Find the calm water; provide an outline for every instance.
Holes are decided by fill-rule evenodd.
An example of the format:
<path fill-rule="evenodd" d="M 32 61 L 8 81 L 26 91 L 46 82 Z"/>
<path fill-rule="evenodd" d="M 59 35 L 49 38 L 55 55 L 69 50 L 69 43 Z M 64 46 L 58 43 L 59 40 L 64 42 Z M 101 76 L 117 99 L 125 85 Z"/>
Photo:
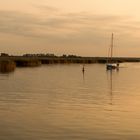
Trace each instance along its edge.
<path fill-rule="evenodd" d="M 65 65 L 52 65 L 35 68 L 17 68 L 14 73 L 6 74 L 0 74 L 0 140 L 133 140 L 140 140 L 140 63 L 129 64 L 123 64 L 119 71 L 107 72 L 104 65 L 96 64 L 86 65 L 86 70 L 84 76 L 82 73 L 82 66 L 77 64 Z"/>

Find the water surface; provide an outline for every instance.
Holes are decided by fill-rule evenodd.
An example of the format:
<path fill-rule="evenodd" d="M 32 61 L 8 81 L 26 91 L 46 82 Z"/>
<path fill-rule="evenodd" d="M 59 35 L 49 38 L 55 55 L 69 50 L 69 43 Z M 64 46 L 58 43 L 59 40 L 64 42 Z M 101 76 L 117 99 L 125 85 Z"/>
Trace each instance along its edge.
<path fill-rule="evenodd" d="M 140 63 L 129 63 L 127 64 L 121 64 L 121 67 L 119 71 L 106 71 L 105 65 L 97 64 L 86 65 L 84 76 L 82 72 L 82 65 L 78 64 L 62 65 L 48 65 L 35 68 L 17 68 L 14 73 L 6 74 L 0 74 L 0 140 L 133 140 L 140 140 L 140 67 Z"/>

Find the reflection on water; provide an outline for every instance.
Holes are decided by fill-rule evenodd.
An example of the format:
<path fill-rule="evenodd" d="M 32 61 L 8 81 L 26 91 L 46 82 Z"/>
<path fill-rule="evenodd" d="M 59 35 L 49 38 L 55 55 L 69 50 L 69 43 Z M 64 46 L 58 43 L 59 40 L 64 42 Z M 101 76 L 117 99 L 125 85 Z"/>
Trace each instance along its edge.
<path fill-rule="evenodd" d="M 17 69 L 14 73 L 7 75 L 0 75 L 0 140 L 73 140 L 129 140 L 133 139 L 136 140 L 140 139 L 140 89 L 139 85 L 140 81 L 140 67 L 138 67 L 139 63 L 134 64 L 123 64 L 128 66 L 124 67 L 117 71 L 106 71 L 105 65 L 99 64 L 86 65 L 86 71 L 81 73 L 81 65 L 74 64 L 66 65 L 49 65 L 36 68 L 27 68 Z"/>
<path fill-rule="evenodd" d="M 112 79 L 113 81 L 112 76 L 112 72 L 114 71 L 110 70 L 106 72 L 108 72 L 109 80 L 108 78 L 109 82 L 109 87 L 110 93 L 109 91 L 110 97 L 110 105 L 113 105 L 113 90 L 112 92 L 113 88 L 113 86 Z"/>
<path fill-rule="evenodd" d="M 113 91 L 113 75 L 115 75 L 118 74 L 119 71 L 119 69 L 116 69 L 116 70 L 107 70 L 107 75 L 108 77 L 107 78 L 108 79 L 108 84 L 109 84 L 109 94 L 110 94 L 110 105 L 113 105 L 113 92 L 115 92 Z M 114 73 L 114 74 L 113 74 Z"/>
<path fill-rule="evenodd" d="M 85 67 L 83 66 L 82 70 L 83 78 L 83 83 L 85 80 Z"/>

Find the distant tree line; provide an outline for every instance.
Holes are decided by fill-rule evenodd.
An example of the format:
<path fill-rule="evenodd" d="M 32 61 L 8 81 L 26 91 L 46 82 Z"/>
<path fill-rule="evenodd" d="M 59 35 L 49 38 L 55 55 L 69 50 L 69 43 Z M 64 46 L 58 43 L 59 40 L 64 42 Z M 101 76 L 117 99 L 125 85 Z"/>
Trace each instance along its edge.
<path fill-rule="evenodd" d="M 66 58 L 81 58 L 81 56 L 73 55 L 68 55 L 64 54 L 61 56 L 59 57 Z"/>
<path fill-rule="evenodd" d="M 54 57 L 67 58 L 81 58 L 81 56 L 73 55 L 68 55 L 64 54 L 61 56 L 56 56 L 55 54 L 51 54 L 49 53 L 45 54 L 39 53 L 41 54 L 25 54 L 22 56 L 29 57 L 49 57 L 54 58 Z"/>
<path fill-rule="evenodd" d="M 41 54 L 25 54 L 22 56 L 31 57 L 36 57 L 34 56 L 39 57 L 58 57 L 53 54 L 46 53 L 48 54 L 39 53 Z"/>
<path fill-rule="evenodd" d="M 74 54 L 67 54 L 69 55 L 65 54 L 64 54 L 60 56 L 54 55 L 56 54 L 49 53 L 43 54 L 45 53 L 40 53 L 36 54 L 24 54 L 21 56 L 26 57 L 46 57 L 57 58 L 55 57 L 60 58 L 82 58 L 82 56 L 72 55 Z M 10 55 L 7 53 L 1 53 L 0 56 L 6 56 L 4 57 L 9 56 L 13 56 L 15 55 Z"/>

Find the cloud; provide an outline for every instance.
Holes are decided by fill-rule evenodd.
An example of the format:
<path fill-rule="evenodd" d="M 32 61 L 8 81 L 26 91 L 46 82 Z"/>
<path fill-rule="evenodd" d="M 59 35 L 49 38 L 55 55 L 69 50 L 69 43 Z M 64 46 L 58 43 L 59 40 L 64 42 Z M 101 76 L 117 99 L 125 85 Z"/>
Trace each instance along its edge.
<path fill-rule="evenodd" d="M 126 52 L 126 48 L 130 50 L 130 55 L 132 51 L 134 46 L 139 48 L 140 25 L 140 21 L 136 21 L 131 17 L 127 16 L 111 15 L 99 15 L 91 13 L 84 12 L 74 13 L 67 13 L 55 8 L 47 6 L 38 6 L 38 13 L 30 13 L 15 11 L 0 11 L 0 34 L 2 39 L 1 44 L 4 42 L 3 47 L 5 49 L 7 45 L 11 46 L 16 46 L 16 51 L 21 49 L 22 51 L 29 50 L 31 51 L 36 50 L 40 51 L 41 50 L 49 50 L 57 52 L 68 52 L 75 53 L 80 52 L 84 55 L 95 54 L 101 54 L 105 56 L 110 42 L 110 36 L 113 31 L 115 34 L 115 45 L 116 45 L 115 49 L 118 49 L 120 56 L 122 52 L 123 56 Z M 9 49 L 12 53 L 12 49 L 9 46 Z"/>
<path fill-rule="evenodd" d="M 64 13 L 53 7 L 45 6 L 39 6 L 40 11 L 42 11 L 38 15 L 26 13 L 22 13 L 17 11 L 0 11 L 0 32 L 3 33 L 10 33 L 10 34 L 23 36 L 30 37 L 35 37 L 49 39 L 67 39 L 65 40 L 72 39 L 76 40 L 74 39 L 80 40 L 81 38 L 86 40 L 87 39 L 94 35 L 95 38 L 102 36 L 105 33 L 115 32 L 120 33 L 125 33 L 127 32 L 128 34 L 133 32 L 140 28 L 140 27 L 137 23 L 136 25 L 130 22 L 132 18 L 128 17 L 115 16 L 105 15 L 99 15 L 82 12 L 78 13 Z"/>
<path fill-rule="evenodd" d="M 55 14 L 61 11 L 58 9 L 58 8 L 46 5 L 34 5 L 32 6 L 37 8 L 35 9 L 37 9 L 41 12 L 45 13 L 46 14 Z"/>
<path fill-rule="evenodd" d="M 0 32 L 7 33 L 15 34 L 16 35 L 21 35 L 25 36 L 32 35 L 33 33 L 33 28 L 32 28 L 35 23 L 34 22 L 36 18 L 34 18 L 34 17 L 30 15 L 25 13 L 21 13 L 14 11 L 0 11 Z"/>

